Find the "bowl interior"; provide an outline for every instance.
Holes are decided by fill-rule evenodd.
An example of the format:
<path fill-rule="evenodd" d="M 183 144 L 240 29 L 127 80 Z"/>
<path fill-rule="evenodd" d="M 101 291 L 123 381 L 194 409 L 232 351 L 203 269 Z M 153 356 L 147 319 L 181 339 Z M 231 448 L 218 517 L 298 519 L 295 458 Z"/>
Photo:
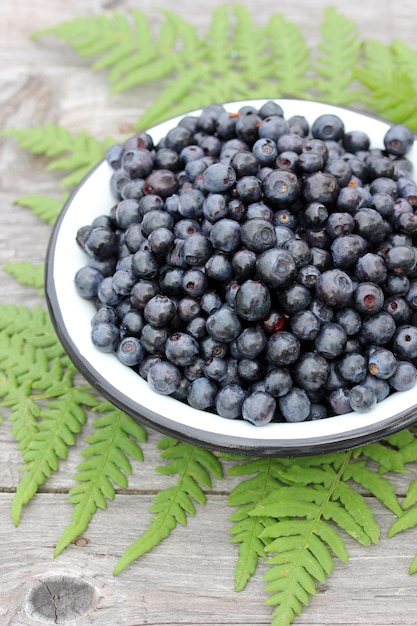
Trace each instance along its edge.
<path fill-rule="evenodd" d="M 68 200 L 54 228 L 47 255 L 46 288 L 49 309 L 59 337 L 78 369 L 102 394 L 139 421 L 179 438 L 212 448 L 261 455 L 304 455 L 352 447 L 383 437 L 412 423 L 416 419 L 417 389 L 394 393 L 367 413 L 351 413 L 316 421 L 297 423 L 272 423 L 258 428 L 242 420 L 229 420 L 214 414 L 197 410 L 173 398 L 156 394 L 139 375 L 119 362 L 115 355 L 102 353 L 93 346 L 90 339 L 91 319 L 95 311 L 94 303 L 79 298 L 74 285 L 74 275 L 79 268 L 86 265 L 87 259 L 76 243 L 75 238 L 80 226 L 90 224 L 95 217 L 108 213 L 115 202 L 109 190 L 109 182 L 112 170 L 104 160 L 82 182 Z M 311 123 L 322 113 L 334 113 L 343 119 L 346 130 L 363 130 L 370 136 L 372 147 L 383 147 L 383 137 L 389 126 L 386 121 L 350 110 L 316 102 L 297 100 L 277 100 L 283 108 L 285 116 L 302 115 Z M 156 126 L 148 131 L 156 142 L 180 121 L 179 116 Z M 245 103 L 259 107 L 263 100 L 227 103 L 226 110 L 235 111 Z M 407 156 L 417 169 L 417 149 L 415 145 Z"/>

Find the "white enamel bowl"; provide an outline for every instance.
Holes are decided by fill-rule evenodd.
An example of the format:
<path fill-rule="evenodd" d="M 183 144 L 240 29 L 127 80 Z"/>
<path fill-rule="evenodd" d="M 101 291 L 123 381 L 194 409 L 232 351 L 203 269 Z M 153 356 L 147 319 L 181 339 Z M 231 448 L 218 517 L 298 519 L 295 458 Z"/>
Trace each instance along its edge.
<path fill-rule="evenodd" d="M 109 190 L 109 182 L 112 171 L 104 160 L 89 173 L 67 201 L 54 227 L 47 255 L 46 274 L 46 290 L 49 309 L 58 335 L 73 362 L 88 381 L 113 403 L 142 423 L 174 437 L 214 449 L 258 455 L 297 456 L 350 448 L 383 438 L 413 423 L 417 418 L 417 388 L 392 394 L 368 413 L 350 413 L 321 420 L 299 423 L 271 423 L 262 427 L 256 427 L 242 420 L 229 420 L 211 413 L 200 411 L 172 398 L 156 394 L 139 375 L 119 362 L 115 355 L 102 353 L 92 345 L 90 337 L 90 322 L 95 310 L 93 303 L 80 298 L 75 290 L 74 275 L 79 268 L 86 264 L 87 259 L 76 243 L 76 234 L 79 227 L 91 223 L 95 217 L 109 212 L 115 201 Z M 372 147 L 383 147 L 383 137 L 389 126 L 386 121 L 350 110 L 316 102 L 278 99 L 286 118 L 296 114 L 303 115 L 310 123 L 322 113 L 335 113 L 343 119 L 346 130 L 363 130 L 369 135 Z M 148 131 L 156 142 L 181 119 L 175 118 L 156 126 Z M 225 104 L 228 110 L 235 111 L 244 103 L 259 107 L 263 101 L 256 100 Z M 408 155 L 417 172 L 417 146 Z"/>

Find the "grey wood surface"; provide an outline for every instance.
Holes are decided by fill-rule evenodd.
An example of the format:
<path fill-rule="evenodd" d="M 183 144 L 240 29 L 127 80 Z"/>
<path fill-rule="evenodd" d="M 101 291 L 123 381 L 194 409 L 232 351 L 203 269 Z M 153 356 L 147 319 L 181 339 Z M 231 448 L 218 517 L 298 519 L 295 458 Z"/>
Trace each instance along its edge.
<path fill-rule="evenodd" d="M 170 538 L 114 579 L 111 573 L 122 552 L 147 526 L 151 501 L 160 488 L 169 485 L 169 479 L 153 472 L 159 461 L 155 445 L 161 436 L 151 431 L 144 447 L 145 463 L 135 463 L 128 490 L 119 491 L 107 511 L 98 512 L 84 535 L 54 560 L 53 548 L 72 515 L 67 496 L 83 442 L 71 451 L 68 459 L 25 509 L 18 529 L 11 524 L 10 505 L 19 477 L 21 460 L 6 420 L 0 430 L 0 626 L 32 626 L 36 624 L 115 625 L 267 625 L 271 623 L 271 609 L 265 606 L 262 577 L 265 570 L 262 564 L 245 591 L 239 594 L 233 592 L 233 572 L 237 549 L 229 543 L 227 495 L 236 482 L 232 477 L 215 483 L 208 495 L 208 504 L 184 527 L 177 528 Z M 160 17 L 154 5 L 174 8 L 205 31 L 209 14 L 218 1 L 177 0 L 175 6 L 171 1 L 85 0 L 0 0 L 0 129 L 55 122 L 73 131 L 85 129 L 100 138 L 117 132 L 121 126 L 134 122 L 158 93 L 155 85 L 138 92 L 124 93 L 109 100 L 105 75 L 89 71 L 88 66 L 62 43 L 47 38 L 35 43 L 29 39 L 32 32 L 68 19 L 105 10 L 138 7 L 153 17 L 156 25 Z M 383 532 L 380 544 L 366 549 L 348 540 L 350 559 L 346 565 L 336 561 L 334 573 L 318 589 L 318 594 L 294 623 L 312 626 L 409 626 L 417 624 L 417 577 L 408 576 L 408 566 L 417 549 L 417 529 L 389 540 L 384 536 L 392 521 L 392 514 L 370 499 Z M 13 139 L 0 139 L 0 270 L 1 301 L 31 305 L 44 303 L 31 289 L 20 287 L 1 267 L 3 263 L 15 259 L 43 262 L 50 229 L 29 212 L 12 205 L 15 198 L 26 193 L 57 194 L 57 177 L 45 169 L 45 162 L 18 149 Z M 364 2 L 340 0 L 331 3 L 355 21 L 361 35 L 389 42 L 397 37 L 414 46 L 417 5 L 411 0 L 371 0 Z M 300 26 L 311 44 L 317 44 L 323 8 L 330 3 L 324 0 L 277 3 L 271 0 L 242 1 L 262 24 L 272 12 L 280 11 Z M 413 472 L 394 477 L 397 494 L 402 498 Z"/>

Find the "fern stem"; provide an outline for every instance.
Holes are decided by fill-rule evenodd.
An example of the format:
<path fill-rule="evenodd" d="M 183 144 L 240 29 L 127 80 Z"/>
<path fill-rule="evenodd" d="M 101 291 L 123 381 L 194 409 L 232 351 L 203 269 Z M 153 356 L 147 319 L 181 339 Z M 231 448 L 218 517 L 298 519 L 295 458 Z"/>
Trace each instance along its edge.
<path fill-rule="evenodd" d="M 326 496 L 321 503 L 314 518 L 310 518 L 310 528 L 306 534 L 302 548 L 298 550 L 298 555 L 291 568 L 291 573 L 288 574 L 288 583 L 287 588 L 290 589 L 297 585 L 297 581 L 294 576 L 301 566 L 301 557 L 306 551 L 311 540 L 314 530 L 321 519 L 324 511 L 328 504 L 334 492 L 342 479 L 343 475 L 351 460 L 353 451 L 351 449 L 345 453 L 344 459 L 327 490 Z M 271 626 L 278 626 L 278 621 L 274 620 Z M 268 552 L 268 547 L 266 547 L 266 552 Z"/>
<path fill-rule="evenodd" d="M 51 399 L 61 397 L 63 393 L 63 388 L 58 388 L 53 392 L 38 394 L 30 394 L 34 401 Z M 91 385 L 87 384 L 86 385 L 78 386 L 66 387 L 64 392 L 79 391 L 87 391 L 91 389 Z M 7 400 L 0 401 L 0 408 L 13 406 L 20 400 L 16 397 Z M 24 398 L 28 397 L 25 393 Z"/>

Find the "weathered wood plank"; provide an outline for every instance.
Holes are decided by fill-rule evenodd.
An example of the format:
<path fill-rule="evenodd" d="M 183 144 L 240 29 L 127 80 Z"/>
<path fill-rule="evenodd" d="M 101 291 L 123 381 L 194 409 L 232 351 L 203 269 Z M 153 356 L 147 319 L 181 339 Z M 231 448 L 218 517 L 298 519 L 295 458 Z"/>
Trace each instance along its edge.
<path fill-rule="evenodd" d="M 81 625 L 136 624 L 202 625 L 217 624 L 238 625 L 270 624 L 271 609 L 262 604 L 266 597 L 263 590 L 262 576 L 266 569 L 263 563 L 245 591 L 238 594 L 233 591 L 233 574 L 237 548 L 228 542 L 228 511 L 221 496 L 210 496 L 207 507 L 199 510 L 186 527 L 178 527 L 169 539 L 114 578 L 111 572 L 122 552 L 146 527 L 150 496 L 118 495 L 107 511 L 98 513 L 81 541 L 68 547 L 56 560 L 51 559 L 53 548 L 59 534 L 69 520 L 70 509 L 62 494 L 42 494 L 30 505 L 18 529 L 13 529 L 8 514 L 11 495 L 0 494 L 0 561 L 2 565 L 0 592 L 0 615 L 3 624 L 10 626 L 31 626 L 36 622 L 27 615 L 28 595 L 35 585 L 51 576 L 71 577 L 91 584 L 97 593 L 95 604 L 76 623 Z M 416 624 L 414 605 L 417 581 L 406 573 L 410 558 L 409 544 L 417 544 L 417 531 L 413 530 L 406 538 L 381 539 L 381 544 L 364 549 L 347 537 L 350 560 L 346 565 L 336 561 L 334 572 L 318 590 L 310 605 L 293 623 L 326 626 L 364 624 L 371 626 L 390 624 L 409 626 Z M 392 516 L 378 505 L 376 518 L 385 532 L 392 520 Z"/>

